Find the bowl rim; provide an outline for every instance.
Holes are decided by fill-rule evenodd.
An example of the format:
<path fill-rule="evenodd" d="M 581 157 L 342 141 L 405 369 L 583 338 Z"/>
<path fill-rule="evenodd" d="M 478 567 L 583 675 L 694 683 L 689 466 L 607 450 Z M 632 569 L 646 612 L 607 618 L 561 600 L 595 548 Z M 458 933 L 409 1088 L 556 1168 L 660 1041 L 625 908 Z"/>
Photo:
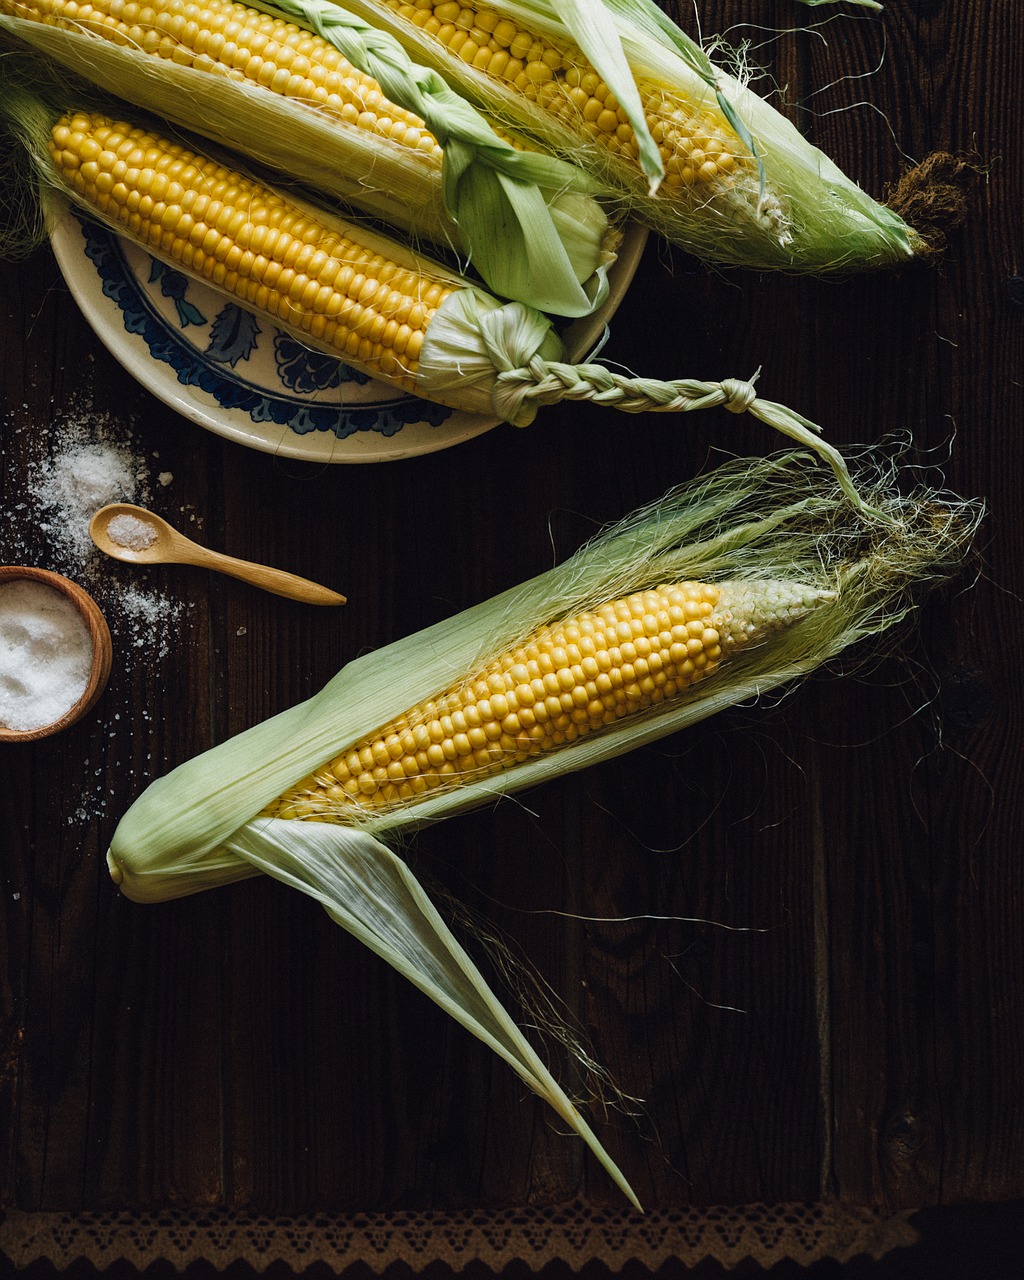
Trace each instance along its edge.
<path fill-rule="evenodd" d="M 17 580 L 38 581 L 53 588 L 74 604 L 86 625 L 92 644 L 92 660 L 87 684 L 81 696 L 63 715 L 51 723 L 28 730 L 14 730 L 0 725 L 0 743 L 34 741 L 57 733 L 69 727 L 83 717 L 95 704 L 105 690 L 112 666 L 112 639 L 106 619 L 93 597 L 80 585 L 59 572 L 35 566 L 17 565 L 0 565 L 0 585 Z"/>

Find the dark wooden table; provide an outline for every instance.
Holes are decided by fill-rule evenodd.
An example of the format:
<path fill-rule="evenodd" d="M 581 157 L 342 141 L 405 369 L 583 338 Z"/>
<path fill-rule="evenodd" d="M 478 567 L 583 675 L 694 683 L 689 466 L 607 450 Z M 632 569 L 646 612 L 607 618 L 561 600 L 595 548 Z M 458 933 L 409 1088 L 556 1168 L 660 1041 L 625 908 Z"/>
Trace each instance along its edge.
<path fill-rule="evenodd" d="M 637 1114 L 595 1114 L 596 1127 L 658 1223 L 694 1223 L 729 1208 L 793 1236 L 778 1205 L 899 1222 L 908 1211 L 1005 1202 L 1024 1196 L 1024 904 L 1021 634 L 1024 381 L 1024 131 L 1020 100 L 1024 7 L 976 0 L 890 1 L 882 13 L 755 0 L 700 4 L 702 31 L 745 40 L 805 132 L 878 197 L 909 163 L 941 149 L 973 157 L 967 216 L 939 265 L 831 281 L 710 270 L 651 241 L 605 350 L 606 357 L 655 376 L 761 376 L 761 392 L 807 413 L 841 446 L 909 432 L 914 463 L 958 493 L 990 502 L 978 562 L 956 586 L 933 597 L 884 662 L 845 678 L 816 677 L 776 705 L 742 707 L 690 732 L 501 806 L 421 832 L 405 853 L 419 875 L 497 925 L 570 1005 Z M 181 1258 L 182 1232 L 295 1223 L 401 1224 L 419 1218 L 448 1251 L 458 1225 L 578 1223 L 624 1231 L 624 1255 L 658 1256 L 607 1180 L 499 1062 L 299 895 L 264 879 L 154 907 L 120 898 L 102 859 L 117 819 L 148 782 L 184 759 L 315 692 L 345 661 L 471 604 L 562 559 L 594 531 L 730 453 L 759 454 L 780 445 L 768 429 L 718 410 L 677 420 L 577 406 L 549 410 L 527 431 L 504 427 L 442 453 L 373 466 L 299 464 L 226 441 L 178 416 L 124 371 L 83 320 L 48 250 L 0 268 L 0 561 L 62 567 L 27 482 L 72 423 L 97 423 L 142 459 L 154 507 L 226 552 L 283 566 L 346 591 L 346 609 L 320 612 L 193 569 L 133 570 L 91 558 L 83 577 L 111 620 L 116 662 L 104 700 L 78 728 L 32 745 L 1 748 L 0 1198 L 7 1249 L 29 1221 L 59 1225 L 108 1261 L 120 1247 Z M 158 604 L 143 624 L 122 603 L 129 582 Z"/>

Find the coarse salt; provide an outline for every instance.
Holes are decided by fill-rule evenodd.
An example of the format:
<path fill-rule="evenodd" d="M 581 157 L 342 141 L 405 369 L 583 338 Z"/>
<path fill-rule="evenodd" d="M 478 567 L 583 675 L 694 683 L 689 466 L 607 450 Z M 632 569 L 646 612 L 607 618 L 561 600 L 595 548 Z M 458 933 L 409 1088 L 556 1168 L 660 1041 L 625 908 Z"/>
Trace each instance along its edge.
<path fill-rule="evenodd" d="M 116 544 L 130 550 L 141 551 L 152 545 L 157 539 L 157 532 L 151 524 L 131 514 L 123 513 L 112 518 L 107 525 L 107 533 Z"/>
<path fill-rule="evenodd" d="M 89 630 L 79 611 L 69 599 L 46 583 L 25 579 L 13 579 L 0 584 L 0 726 L 22 733 L 52 725 L 74 707 L 86 690 L 93 662 L 93 646 Z"/>

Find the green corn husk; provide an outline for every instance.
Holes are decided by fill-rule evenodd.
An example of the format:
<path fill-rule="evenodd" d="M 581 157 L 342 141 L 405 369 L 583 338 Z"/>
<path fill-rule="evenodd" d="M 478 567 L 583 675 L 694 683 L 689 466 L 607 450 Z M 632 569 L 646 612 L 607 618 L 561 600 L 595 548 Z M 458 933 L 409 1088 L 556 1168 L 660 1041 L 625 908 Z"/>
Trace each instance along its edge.
<path fill-rule="evenodd" d="M 359 129 L 301 102 L 242 79 L 154 55 L 113 40 L 111 29 L 97 22 L 64 25 L 35 0 L 0 0 L 0 32 L 38 51 L 91 84 L 335 198 L 406 233 L 411 239 L 462 255 L 494 293 L 564 318 L 588 315 L 608 300 L 610 271 L 622 234 L 593 196 L 594 181 L 567 161 L 533 150 L 518 149 L 497 134 L 475 108 L 446 87 L 436 74 L 416 67 L 395 41 L 377 35 L 373 68 L 390 71 L 385 91 L 393 98 L 405 83 L 404 100 L 432 108 L 427 124 L 445 151 L 440 166 L 432 155 Z M 149 20 L 155 23 L 162 13 L 156 5 Z M 432 86 L 430 98 L 415 86 Z"/>
<path fill-rule="evenodd" d="M 482 5 L 520 24 L 526 30 L 567 40 L 583 50 L 629 116 L 640 150 L 640 164 L 624 161 L 494 78 L 447 52 L 434 38 L 397 10 L 404 0 L 345 0 L 343 6 L 395 36 L 415 59 L 432 66 L 490 116 L 536 138 L 553 153 L 570 157 L 605 184 L 606 198 L 683 248 L 710 262 L 737 266 L 823 273 L 895 265 L 928 251 L 923 238 L 894 210 L 875 201 L 761 97 L 711 61 L 704 49 L 676 26 L 651 0 L 488 0 Z M 749 163 L 744 181 L 710 196 L 704 187 L 668 189 L 662 164 L 641 109 L 636 85 L 642 81 L 665 89 L 689 107 L 717 109 L 724 115 Z"/>
<path fill-rule="evenodd" d="M 396 385 L 423 398 L 521 426 L 529 426 L 542 406 L 573 400 L 586 400 L 625 412 L 683 413 L 723 406 L 735 413 L 748 413 L 815 452 L 833 471 L 852 505 L 864 505 L 838 451 L 819 437 L 819 427 L 786 406 L 758 397 L 751 381 L 654 380 L 622 374 L 598 363 L 567 363 L 567 347 L 548 316 L 519 302 L 503 303 L 448 269 L 367 228 L 358 228 L 280 189 L 277 194 L 326 232 L 339 230 L 389 260 L 404 263 L 428 279 L 446 281 L 454 288 L 431 318 L 414 374 L 393 375 Z M 66 93 L 50 85 L 55 102 L 41 97 L 35 75 L 36 60 L 11 54 L 0 58 L 0 122 L 24 147 L 34 169 L 37 200 L 25 193 L 5 193 L 19 216 L 0 233 L 0 254 L 20 252 L 64 214 L 69 199 L 158 258 L 162 253 L 145 236 L 74 192 L 55 168 L 49 150 L 52 128 L 68 104 Z M 382 379 L 388 374 L 319 340 L 300 325 L 307 313 L 293 304 L 291 321 L 274 312 L 257 312 L 275 326 L 294 332 L 297 339 Z M 74 97 L 74 109 L 108 111 L 110 104 Z M 234 301 L 258 310 L 204 274 L 198 278 Z M 170 255 L 167 260 L 187 274 L 193 274 L 188 264 Z M 219 159 L 233 169 L 231 157 Z M 35 216 L 41 204 L 45 216 Z"/>
<path fill-rule="evenodd" d="M 957 573 L 969 551 L 983 508 L 925 487 L 900 495 L 897 463 L 867 454 L 855 468 L 856 479 L 878 514 L 866 520 L 800 451 L 764 459 L 731 461 L 602 533 L 561 565 L 437 625 L 351 661 L 315 696 L 192 759 L 149 786 L 120 820 L 107 856 L 111 875 L 128 897 L 143 903 L 174 898 L 264 873 L 313 896 L 333 916 L 499 1054 L 579 1132 L 623 1191 L 633 1199 L 625 1178 L 531 1050 L 390 845 L 408 838 L 411 831 L 652 742 L 730 706 L 753 701 L 903 622 L 925 592 Z M 498 773 L 377 812 L 340 810 L 329 823 L 260 816 L 277 797 L 355 742 L 522 641 L 540 626 L 656 583 L 682 580 L 798 583 L 810 604 L 799 619 L 770 633 L 674 701 Z"/>

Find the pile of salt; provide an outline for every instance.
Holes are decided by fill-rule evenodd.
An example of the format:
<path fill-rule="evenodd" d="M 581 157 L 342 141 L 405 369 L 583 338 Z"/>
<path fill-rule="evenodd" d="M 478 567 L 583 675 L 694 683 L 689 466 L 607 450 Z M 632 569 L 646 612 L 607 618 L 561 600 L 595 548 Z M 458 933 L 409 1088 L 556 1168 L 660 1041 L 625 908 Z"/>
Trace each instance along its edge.
<path fill-rule="evenodd" d="M 92 665 L 93 646 L 88 627 L 72 601 L 44 582 L 15 578 L 0 584 L 0 726 L 21 733 L 51 725 L 72 709 L 86 691 Z"/>
<path fill-rule="evenodd" d="M 139 490 L 141 465 L 125 445 L 111 441 L 72 438 L 53 461 L 40 470 L 31 493 L 45 510 L 53 512 L 53 519 L 39 519 L 40 528 L 48 536 L 51 554 L 58 551 L 71 569 L 85 564 L 93 549 L 88 530 L 88 519 L 97 508 L 116 500 L 134 501 Z"/>

